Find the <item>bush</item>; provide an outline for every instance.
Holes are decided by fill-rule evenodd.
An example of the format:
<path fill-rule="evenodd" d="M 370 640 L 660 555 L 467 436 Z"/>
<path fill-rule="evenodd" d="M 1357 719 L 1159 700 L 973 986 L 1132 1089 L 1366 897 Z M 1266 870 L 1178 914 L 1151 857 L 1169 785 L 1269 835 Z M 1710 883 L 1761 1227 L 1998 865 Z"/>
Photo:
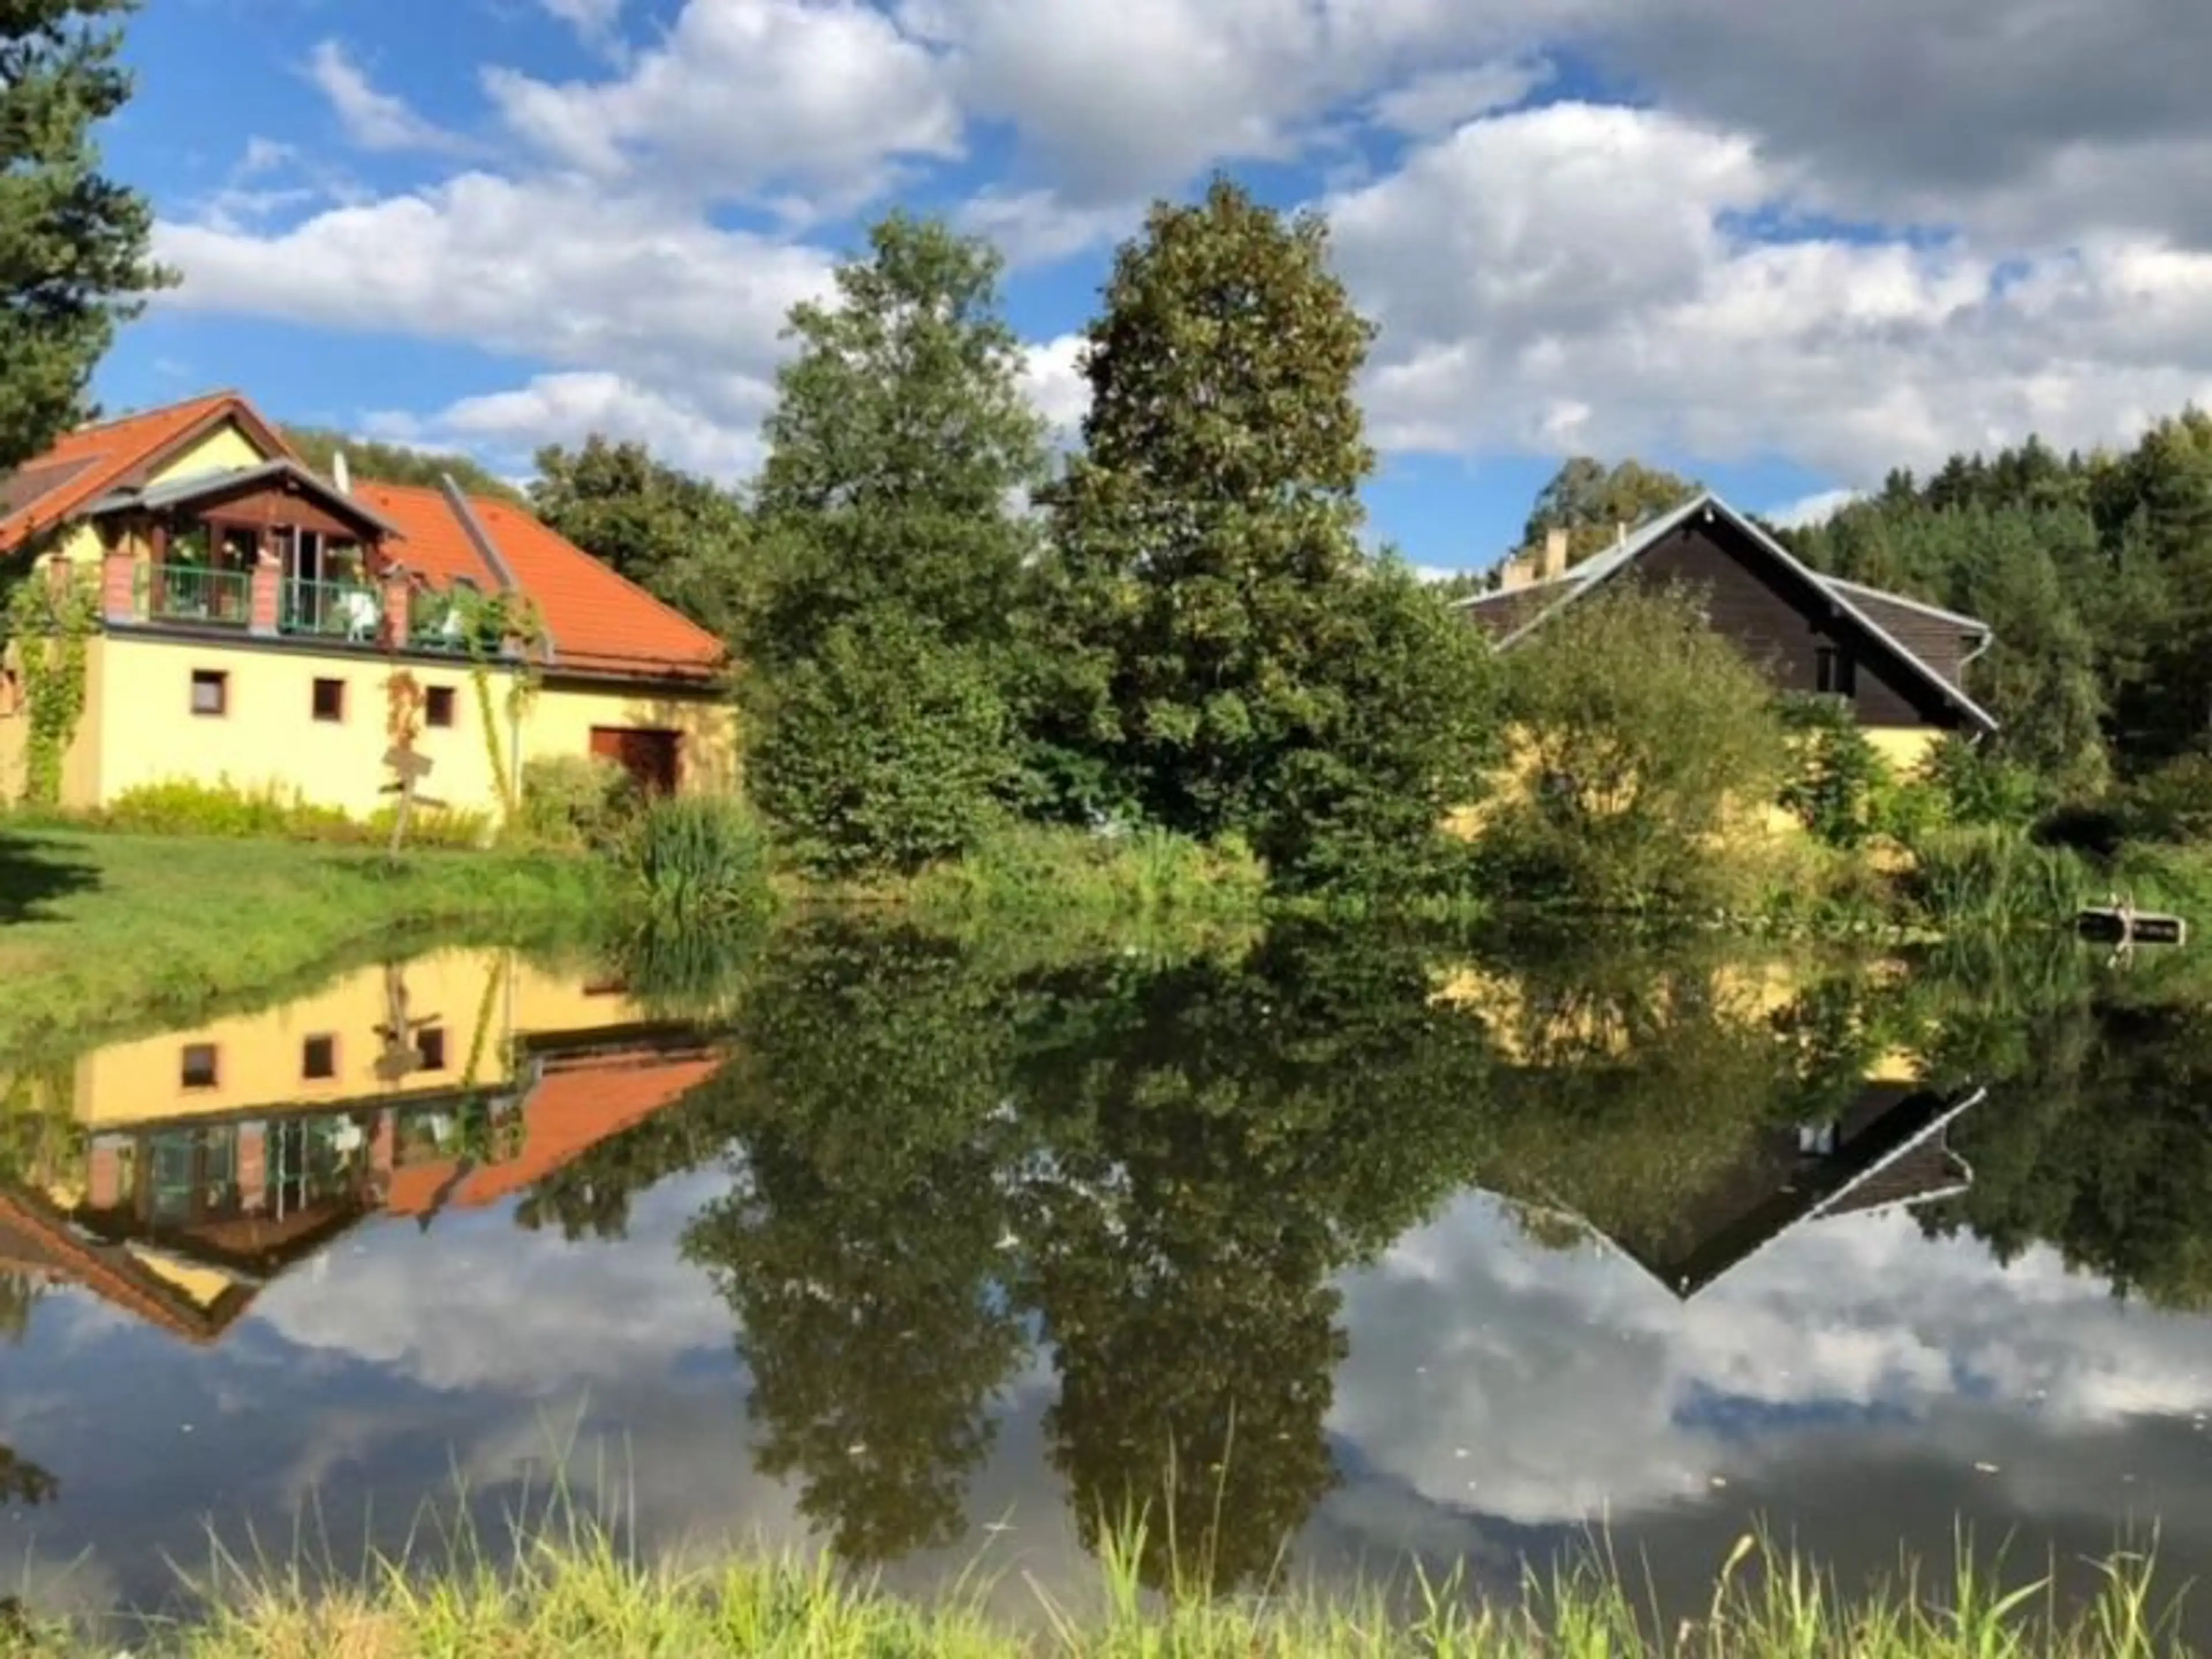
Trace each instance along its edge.
<path fill-rule="evenodd" d="M 837 624 L 817 655 L 789 668 L 757 712 L 749 775 L 762 808 L 788 832 L 799 857 L 819 873 L 848 876 L 872 870 L 908 872 L 973 848 L 1001 823 L 1017 769 L 1012 720 L 988 661 L 980 653 L 948 647 L 927 627 L 891 611 Z"/>
<path fill-rule="evenodd" d="M 532 757 L 522 768 L 520 832 L 527 841 L 542 845 L 606 848 L 618 842 L 644 807 L 643 797 L 634 779 L 619 764 L 597 757 L 565 756 Z"/>
<path fill-rule="evenodd" d="M 1960 825 L 2002 824 L 2017 827 L 2029 822 L 2044 801 L 2042 787 L 2032 771 L 1998 755 L 1985 744 L 1976 744 L 1951 735 L 1939 743 L 1924 766 L 1925 775 L 1944 800 L 1947 818 Z"/>
<path fill-rule="evenodd" d="M 2212 840 L 2212 757 L 2185 753 L 2125 787 L 2118 802 L 2118 815 L 2130 837 L 2178 845 Z"/>
<path fill-rule="evenodd" d="M 2127 835 L 2127 826 L 2117 806 L 2092 802 L 2061 805 L 2036 822 L 2027 834 L 2038 847 L 2064 849 L 2106 860 L 2115 855 Z"/>
<path fill-rule="evenodd" d="M 1796 815 L 1817 839 L 1837 848 L 1856 848 L 1881 830 L 1880 811 L 1893 781 L 1886 764 L 1844 702 L 1835 697 L 1801 696 L 1779 699 L 1778 712 L 1790 735 L 1790 769 L 1778 793 L 1780 805 Z"/>
<path fill-rule="evenodd" d="M 364 821 L 353 817 L 339 808 L 308 803 L 301 791 L 267 785 L 246 789 L 225 777 L 210 785 L 191 780 L 173 780 L 134 787 L 120 793 L 107 806 L 82 816 L 97 827 L 124 832 L 233 838 L 277 838 L 349 844 L 388 842 L 397 807 L 383 806 Z M 447 847 L 481 847 L 491 839 L 491 818 L 488 813 L 417 806 L 410 817 L 408 844 Z"/>
<path fill-rule="evenodd" d="M 1761 875 L 1746 819 L 1775 799 L 1784 768 L 1785 736 L 1765 674 L 1707 625 L 1692 597 L 1630 588 L 1596 594 L 1570 607 L 1504 659 L 1505 697 L 1520 782 L 1502 793 L 1484 836 L 1481 860 L 1509 898 L 1603 910 L 1711 911 L 1751 902 Z"/>
<path fill-rule="evenodd" d="M 639 814 L 620 843 L 619 856 L 635 904 L 650 923 L 714 924 L 764 915 L 773 905 L 769 838 L 755 816 L 739 797 L 702 795 L 653 800 Z"/>

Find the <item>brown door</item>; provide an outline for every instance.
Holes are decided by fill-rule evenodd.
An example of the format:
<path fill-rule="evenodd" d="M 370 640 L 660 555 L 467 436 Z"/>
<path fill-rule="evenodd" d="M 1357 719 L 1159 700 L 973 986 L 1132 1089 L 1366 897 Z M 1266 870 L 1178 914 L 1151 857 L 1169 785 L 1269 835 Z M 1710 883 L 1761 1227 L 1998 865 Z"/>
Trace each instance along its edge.
<path fill-rule="evenodd" d="M 617 763 L 647 793 L 667 794 L 676 792 L 679 778 L 680 734 L 675 731 L 643 728 L 595 726 L 591 731 L 591 751 L 594 756 Z"/>

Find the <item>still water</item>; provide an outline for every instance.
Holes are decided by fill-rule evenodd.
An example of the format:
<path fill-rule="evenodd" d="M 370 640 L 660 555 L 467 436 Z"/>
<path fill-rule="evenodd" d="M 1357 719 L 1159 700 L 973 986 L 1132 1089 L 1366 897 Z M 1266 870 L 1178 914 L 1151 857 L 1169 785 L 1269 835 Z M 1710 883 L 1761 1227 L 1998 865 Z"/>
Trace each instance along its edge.
<path fill-rule="evenodd" d="M 351 974 L 285 1005 L 19 1072 L 0 1127 L 0 1563 L 46 1607 L 166 1607 L 211 1543 L 346 1565 L 459 1507 L 489 1524 L 562 1481 L 653 1552 L 819 1543 L 917 1586 L 981 1561 L 1011 1597 L 1089 1579 L 1096 1516 L 1146 1504 L 1220 1584 L 1461 1565 L 1475 1583 L 1505 1583 L 1602 1533 L 1686 1606 L 1748 1525 L 1796 1537 L 1855 1578 L 1894 1568 L 1903 1548 L 1947 1561 L 1960 1524 L 2036 1571 L 2148 1537 L 2183 1577 L 2212 1566 L 2212 1032 L 2184 961 L 2112 967 L 2057 945 L 2032 961 L 1807 962 L 1705 952 L 1577 954 L 1288 927 L 1202 950 L 1061 951 L 814 921 L 789 928 L 706 995 L 653 989 L 652 971 L 546 968 L 497 951 L 454 950 Z"/>

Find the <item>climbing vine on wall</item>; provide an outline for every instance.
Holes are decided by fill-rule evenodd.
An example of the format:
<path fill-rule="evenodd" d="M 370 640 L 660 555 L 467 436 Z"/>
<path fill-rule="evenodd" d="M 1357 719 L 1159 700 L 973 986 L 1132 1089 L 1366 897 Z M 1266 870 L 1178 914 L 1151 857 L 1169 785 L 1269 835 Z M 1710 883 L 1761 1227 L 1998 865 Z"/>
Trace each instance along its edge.
<path fill-rule="evenodd" d="M 526 596 L 512 593 L 483 595 L 463 592 L 454 596 L 462 617 L 462 635 L 471 659 L 471 676 L 492 773 L 506 818 L 512 823 L 520 811 L 516 781 L 510 766 L 493 690 L 493 670 L 503 667 L 514 671 L 503 711 L 508 725 L 519 725 L 543 681 L 538 665 L 548 636 L 535 606 Z"/>
<path fill-rule="evenodd" d="M 20 582 L 9 598 L 6 613 L 7 635 L 16 648 L 27 722 L 24 799 L 27 805 L 50 806 L 59 804 L 64 762 L 85 710 L 89 643 L 98 616 L 97 581 L 59 561 L 39 568 Z"/>

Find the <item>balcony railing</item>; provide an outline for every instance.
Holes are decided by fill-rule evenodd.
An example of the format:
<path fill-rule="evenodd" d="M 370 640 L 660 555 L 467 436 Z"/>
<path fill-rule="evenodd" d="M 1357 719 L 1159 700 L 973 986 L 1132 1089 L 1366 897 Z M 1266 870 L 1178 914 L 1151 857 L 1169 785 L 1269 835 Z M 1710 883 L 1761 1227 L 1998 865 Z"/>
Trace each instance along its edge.
<path fill-rule="evenodd" d="M 141 611 L 149 620 L 216 624 L 244 628 L 251 620 L 251 576 L 248 571 L 175 563 L 154 562 L 140 567 Z"/>
<path fill-rule="evenodd" d="M 298 580 L 285 581 L 279 592 L 278 631 L 288 635 L 319 636 L 362 642 L 375 639 L 382 619 L 382 600 L 377 590 L 356 582 Z"/>
<path fill-rule="evenodd" d="M 469 618 L 461 601 L 451 592 L 418 590 L 410 596 L 408 643 L 414 648 L 425 651 L 447 651 L 459 654 L 468 652 Z"/>

